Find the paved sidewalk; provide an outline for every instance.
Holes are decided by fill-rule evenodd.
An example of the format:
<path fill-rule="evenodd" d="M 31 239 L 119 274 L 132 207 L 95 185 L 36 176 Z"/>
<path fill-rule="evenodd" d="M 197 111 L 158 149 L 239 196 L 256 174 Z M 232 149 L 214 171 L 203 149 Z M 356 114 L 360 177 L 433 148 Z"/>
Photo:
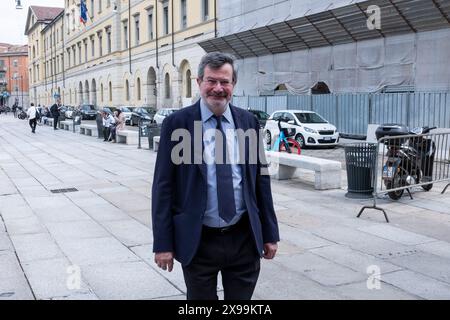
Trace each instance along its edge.
<path fill-rule="evenodd" d="M 152 245 L 150 190 L 156 154 L 152 151 L 119 144 L 106 143 L 99 139 L 41 126 L 32 134 L 27 122 L 0 115 L 0 271 L 0 299 L 185 299 L 185 287 L 180 266 L 176 264 L 173 273 L 162 272 L 153 262 Z M 355 217 L 361 206 L 371 202 L 345 199 L 346 190 L 317 191 L 309 184 L 295 180 L 279 182 L 272 180 L 272 187 L 282 240 L 275 261 L 263 261 L 260 279 L 254 295 L 254 299 L 450 299 L 450 191 L 441 196 L 442 183 L 427 193 L 417 190 L 412 201 L 406 197 L 397 203 L 381 198 L 380 205 L 387 210 L 391 223 L 387 224 L 379 211 L 367 211 L 359 220 Z M 76 192 L 52 193 L 51 189 L 76 188 Z M 377 283 L 377 271 L 382 282 Z M 304 177 L 313 178 L 305 172 Z"/>

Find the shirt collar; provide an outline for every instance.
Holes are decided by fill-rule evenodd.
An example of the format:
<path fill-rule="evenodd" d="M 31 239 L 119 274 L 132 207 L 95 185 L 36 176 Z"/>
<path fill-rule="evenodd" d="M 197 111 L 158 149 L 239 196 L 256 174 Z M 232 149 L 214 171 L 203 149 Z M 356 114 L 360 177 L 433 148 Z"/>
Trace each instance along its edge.
<path fill-rule="evenodd" d="M 214 114 L 208 107 L 204 101 L 202 100 L 204 99 L 200 99 L 201 118 L 203 123 L 207 122 Z M 225 111 L 223 115 L 223 116 L 226 120 L 229 123 L 233 123 L 233 121 L 230 107 L 229 103 L 227 103 Z"/>

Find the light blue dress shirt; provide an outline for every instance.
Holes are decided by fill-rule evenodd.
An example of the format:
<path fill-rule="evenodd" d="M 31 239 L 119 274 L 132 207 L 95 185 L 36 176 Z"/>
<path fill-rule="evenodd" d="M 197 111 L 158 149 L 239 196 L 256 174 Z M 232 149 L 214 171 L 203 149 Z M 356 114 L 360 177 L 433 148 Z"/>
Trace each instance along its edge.
<path fill-rule="evenodd" d="M 243 197 L 243 184 L 241 168 L 238 163 L 239 157 L 239 150 L 238 139 L 235 130 L 236 129 L 229 105 L 226 106 L 226 110 L 223 115 L 222 126 L 227 138 L 227 148 L 231 159 L 231 163 L 233 183 L 236 212 L 236 216 L 228 224 L 219 216 L 217 190 L 216 169 L 214 161 L 215 157 L 215 131 L 217 123 L 213 113 L 201 99 L 200 104 L 202 124 L 204 151 L 204 158 L 206 163 L 207 173 L 207 202 L 206 211 L 203 218 L 203 224 L 212 227 L 225 227 L 237 223 L 241 217 L 243 213 L 247 211 Z"/>

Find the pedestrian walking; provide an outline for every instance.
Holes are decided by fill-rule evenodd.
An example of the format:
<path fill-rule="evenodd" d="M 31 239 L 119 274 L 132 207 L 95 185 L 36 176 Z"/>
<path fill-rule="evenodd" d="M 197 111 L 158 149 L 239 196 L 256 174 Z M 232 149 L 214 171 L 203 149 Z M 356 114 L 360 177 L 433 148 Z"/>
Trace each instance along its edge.
<path fill-rule="evenodd" d="M 187 299 L 217 299 L 217 278 L 220 271 L 226 300 L 251 299 L 260 271 L 260 258 L 273 259 L 276 253 L 280 234 L 274 210 L 269 176 L 260 172 L 266 170 L 264 152 L 253 153 L 248 143 L 238 141 L 238 146 L 234 143 L 238 129 L 259 133 L 259 121 L 249 112 L 230 104 L 237 78 L 233 57 L 218 52 L 206 54 L 200 62 L 197 81 L 202 98 L 197 103 L 174 112 L 163 121 L 152 189 L 152 208 L 153 250 L 155 254 L 155 263 L 164 270 L 172 271 L 174 258 L 181 263 L 187 290 Z M 176 138 L 181 145 L 187 144 L 188 150 L 183 149 L 183 162 L 173 158 L 181 153 Z M 243 164 L 231 163 L 227 160 L 238 154 L 245 160 Z M 191 138 L 186 142 L 184 137 L 179 137 L 182 132 L 189 132 Z M 196 135 L 200 131 L 203 143 L 197 143 Z M 263 147 L 258 134 L 256 146 Z M 198 154 L 205 156 L 201 161 L 195 160 Z M 257 158 L 249 161 L 249 153 Z M 206 133 L 214 131 L 213 137 Z M 198 130 L 193 130 L 198 125 L 202 127 Z M 175 132 L 176 139 L 171 135 Z M 185 156 L 191 159 L 185 161 Z"/>
<path fill-rule="evenodd" d="M 52 105 L 50 109 L 51 114 L 53 118 L 53 122 L 54 130 L 55 130 L 59 129 L 57 127 L 58 119 L 60 115 L 61 105 L 61 100 L 58 98 L 55 104 Z"/>
<path fill-rule="evenodd" d="M 33 133 L 35 133 L 37 122 L 38 117 L 39 119 L 39 113 L 38 109 L 34 106 L 34 103 L 31 103 L 30 109 L 29 107 L 27 111 L 27 116 L 29 120 L 29 124 Z"/>

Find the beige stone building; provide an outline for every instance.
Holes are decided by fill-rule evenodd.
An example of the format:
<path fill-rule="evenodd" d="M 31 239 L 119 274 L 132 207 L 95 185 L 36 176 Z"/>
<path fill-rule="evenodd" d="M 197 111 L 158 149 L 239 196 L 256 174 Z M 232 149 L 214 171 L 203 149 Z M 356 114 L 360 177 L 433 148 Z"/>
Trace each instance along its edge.
<path fill-rule="evenodd" d="M 49 105 L 58 94 L 66 105 L 94 104 L 98 107 L 127 105 L 132 106 L 180 107 L 192 103 L 198 96 L 198 90 L 195 81 L 199 61 L 205 52 L 197 43 L 215 37 L 215 0 L 85 0 L 88 18 L 86 24 L 80 23 L 80 0 L 65 0 L 65 8 L 50 8 L 31 6 L 29 10 L 25 32 L 29 40 L 29 50 L 30 100 L 38 104 Z"/>

